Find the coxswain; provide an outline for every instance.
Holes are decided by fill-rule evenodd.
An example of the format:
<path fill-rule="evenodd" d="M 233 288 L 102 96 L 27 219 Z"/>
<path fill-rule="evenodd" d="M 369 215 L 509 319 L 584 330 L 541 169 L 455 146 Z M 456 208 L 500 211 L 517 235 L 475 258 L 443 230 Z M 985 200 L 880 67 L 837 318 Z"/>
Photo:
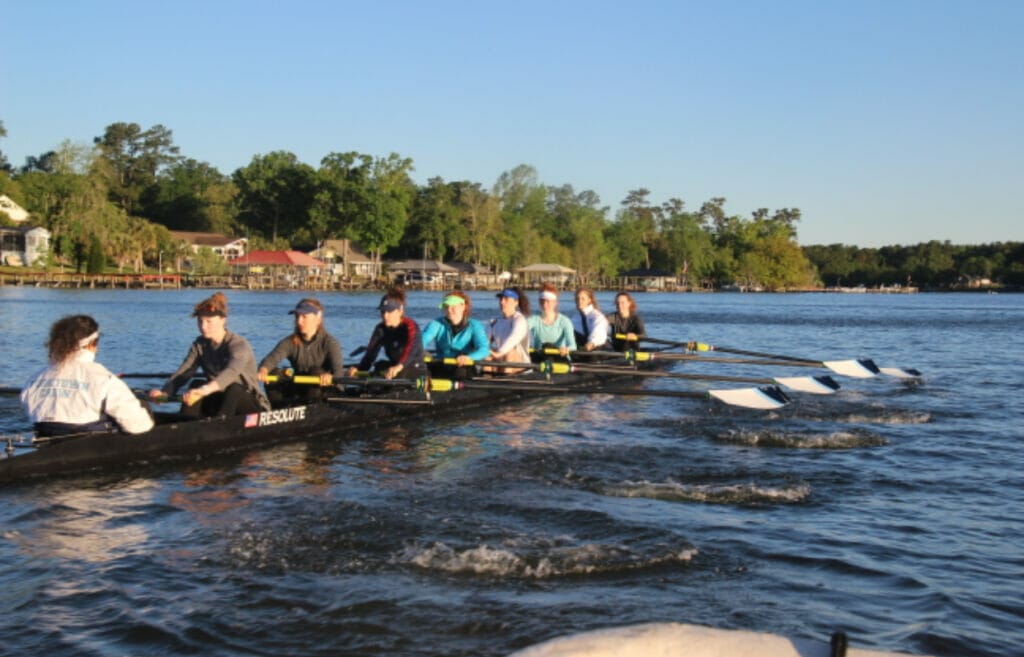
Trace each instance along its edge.
<path fill-rule="evenodd" d="M 100 338 L 98 323 L 89 315 L 75 315 L 62 318 L 52 325 L 47 343 L 49 366 L 33 377 L 21 393 L 20 398 L 39 436 L 51 436 L 77 433 L 110 431 L 117 428 L 129 434 L 143 433 L 153 428 L 154 422 L 150 412 L 123 381 L 95 360 Z"/>

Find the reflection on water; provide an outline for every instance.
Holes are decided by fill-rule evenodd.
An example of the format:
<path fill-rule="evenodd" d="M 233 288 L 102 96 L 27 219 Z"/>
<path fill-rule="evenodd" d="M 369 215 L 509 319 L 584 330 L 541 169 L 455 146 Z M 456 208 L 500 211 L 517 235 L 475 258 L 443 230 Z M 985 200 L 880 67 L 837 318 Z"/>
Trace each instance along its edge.
<path fill-rule="evenodd" d="M 150 506 L 159 489 L 155 482 L 139 479 L 122 483 L 115 487 L 98 489 L 63 487 L 54 488 L 52 494 L 46 498 L 46 509 L 40 510 L 41 518 L 31 529 L 5 537 L 19 545 L 22 550 L 34 556 L 57 559 L 81 560 L 93 563 L 116 561 L 142 548 L 148 537 L 145 509 Z"/>

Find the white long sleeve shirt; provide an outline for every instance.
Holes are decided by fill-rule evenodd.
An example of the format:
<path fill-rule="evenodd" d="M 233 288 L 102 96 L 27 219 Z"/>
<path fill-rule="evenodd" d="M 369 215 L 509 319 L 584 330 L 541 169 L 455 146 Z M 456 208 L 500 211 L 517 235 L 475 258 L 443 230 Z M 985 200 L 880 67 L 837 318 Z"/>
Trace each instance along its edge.
<path fill-rule="evenodd" d="M 94 361 L 95 353 L 88 349 L 81 349 L 62 363 L 50 366 L 38 373 L 22 391 L 20 398 L 33 422 L 56 422 L 68 424 L 89 424 L 101 420 L 104 413 L 115 421 L 122 430 L 128 433 L 135 434 L 150 430 L 154 425 L 152 418 L 128 386 L 102 365 Z"/>
<path fill-rule="evenodd" d="M 528 346 L 529 342 L 529 332 L 526 318 L 518 311 L 511 317 L 501 316 L 491 320 L 489 334 L 490 348 L 497 358 L 512 359 L 516 362 L 529 362 Z"/>
<path fill-rule="evenodd" d="M 589 343 L 599 348 L 605 345 L 609 338 L 609 324 L 606 317 L 592 305 L 588 305 L 584 309 L 573 314 L 572 319 L 574 331 L 586 337 L 583 343 Z M 587 324 L 585 331 L 583 327 L 582 315 L 586 316 Z"/>

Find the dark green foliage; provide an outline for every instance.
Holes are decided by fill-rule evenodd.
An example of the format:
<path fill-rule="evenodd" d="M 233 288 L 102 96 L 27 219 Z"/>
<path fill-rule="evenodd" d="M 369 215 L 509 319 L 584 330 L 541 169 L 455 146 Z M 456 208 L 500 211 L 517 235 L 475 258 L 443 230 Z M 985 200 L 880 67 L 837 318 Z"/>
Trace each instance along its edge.
<path fill-rule="evenodd" d="M 92 236 L 86 261 L 86 273 L 91 274 L 98 274 L 103 273 L 106 265 L 106 256 L 105 256 L 102 243 L 98 236 Z"/>

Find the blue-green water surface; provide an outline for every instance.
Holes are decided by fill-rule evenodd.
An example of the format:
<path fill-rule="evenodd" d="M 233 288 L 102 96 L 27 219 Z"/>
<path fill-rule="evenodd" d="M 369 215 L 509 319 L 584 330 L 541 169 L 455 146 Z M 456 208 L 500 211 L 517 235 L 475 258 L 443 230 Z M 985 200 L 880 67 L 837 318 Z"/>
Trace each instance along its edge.
<path fill-rule="evenodd" d="M 752 411 L 703 400 L 575 395 L 500 407 L 455 420 L 415 422 L 379 434 L 308 440 L 197 462 L 44 481 L 0 488 L 0 654 L 67 655 L 501 655 L 550 637 L 594 628 L 654 621 L 676 621 L 821 638 L 844 629 L 854 645 L 937 655 L 1014 655 L 1024 646 L 1024 483 L 1022 449 L 1024 295 L 650 294 L 636 296 L 651 336 L 823 359 L 873 358 L 879 365 L 920 368 L 923 381 L 836 378 L 844 387 L 832 397 L 792 394 L 793 404 L 776 411 Z M 0 287 L 0 350 L 7 358 L 0 385 L 21 385 L 44 364 L 44 337 L 51 322 L 67 313 L 92 313 L 104 332 L 98 359 L 114 371 L 171 371 L 197 332 L 188 312 L 204 291 L 90 291 Z M 230 292 L 229 327 L 248 338 L 260 358 L 287 332 L 298 293 Z M 327 293 L 327 324 L 348 353 L 364 342 L 377 319 L 375 294 Z M 679 364 L 674 371 L 773 376 L 824 374 L 828 371 Z M 0 434 L 29 429 L 15 397 L 0 398 Z M 438 314 L 439 294 L 417 292 L 410 296 L 409 314 L 422 324 Z M 485 319 L 497 314 L 493 294 L 473 292 L 474 315 Z M 696 390 L 737 385 L 657 380 L 650 388 Z M 612 309 L 612 294 L 599 294 L 603 308 Z"/>

